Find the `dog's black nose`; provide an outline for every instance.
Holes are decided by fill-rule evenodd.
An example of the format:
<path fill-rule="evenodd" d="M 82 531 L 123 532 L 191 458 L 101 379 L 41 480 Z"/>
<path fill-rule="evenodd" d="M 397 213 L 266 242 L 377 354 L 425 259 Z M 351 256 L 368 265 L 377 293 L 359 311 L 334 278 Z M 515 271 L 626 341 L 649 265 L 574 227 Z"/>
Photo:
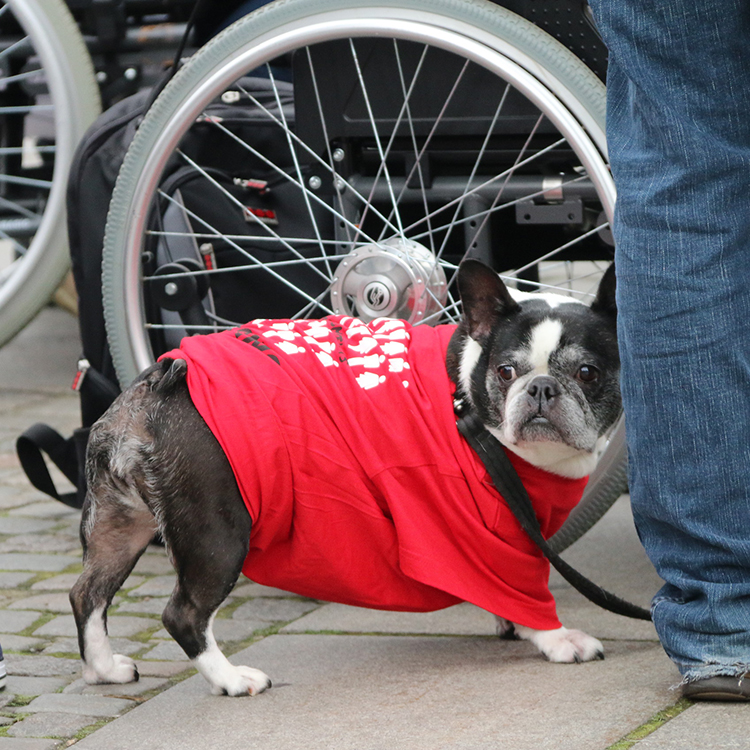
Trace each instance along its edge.
<path fill-rule="evenodd" d="M 554 400 L 560 393 L 560 387 L 558 381 L 550 376 L 539 375 L 531 380 L 527 386 L 526 391 L 531 400 L 538 404 L 541 407 Z"/>

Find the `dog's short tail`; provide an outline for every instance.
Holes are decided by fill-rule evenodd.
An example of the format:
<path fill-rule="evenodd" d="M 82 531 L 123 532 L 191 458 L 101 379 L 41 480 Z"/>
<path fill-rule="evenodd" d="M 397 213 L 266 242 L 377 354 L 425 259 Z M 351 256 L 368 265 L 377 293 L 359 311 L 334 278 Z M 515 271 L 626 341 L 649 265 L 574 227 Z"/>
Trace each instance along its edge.
<path fill-rule="evenodd" d="M 156 385 L 155 392 L 164 395 L 173 389 L 176 385 L 184 380 L 187 374 L 187 364 L 185 360 L 181 359 L 170 359 L 166 358 L 161 361 L 163 376 Z"/>

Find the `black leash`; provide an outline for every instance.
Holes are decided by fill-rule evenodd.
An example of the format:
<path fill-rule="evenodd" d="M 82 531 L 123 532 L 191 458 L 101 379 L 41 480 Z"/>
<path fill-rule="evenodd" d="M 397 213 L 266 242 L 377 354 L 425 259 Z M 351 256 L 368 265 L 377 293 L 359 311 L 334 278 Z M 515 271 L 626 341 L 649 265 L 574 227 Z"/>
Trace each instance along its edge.
<path fill-rule="evenodd" d="M 634 619 L 651 620 L 649 611 L 615 596 L 592 582 L 563 560 L 549 545 L 543 536 L 529 496 L 519 477 L 498 440 L 488 432 L 476 414 L 466 409 L 461 399 L 455 402 L 458 429 L 482 461 L 494 484 L 525 531 L 559 573 L 586 598 L 608 611 Z"/>

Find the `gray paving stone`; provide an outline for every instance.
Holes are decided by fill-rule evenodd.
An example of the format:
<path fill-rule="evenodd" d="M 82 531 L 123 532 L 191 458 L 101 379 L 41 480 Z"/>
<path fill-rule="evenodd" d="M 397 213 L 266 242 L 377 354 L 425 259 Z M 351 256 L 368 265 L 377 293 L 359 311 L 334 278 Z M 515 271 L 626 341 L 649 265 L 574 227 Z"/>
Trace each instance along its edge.
<path fill-rule="evenodd" d="M 380 750 L 397 747 L 412 750 L 484 750 L 495 747 L 512 750 L 602 750 L 676 700 L 669 688 L 674 679 L 674 669 L 657 645 L 643 642 L 614 644 L 608 660 L 579 665 L 555 665 L 544 661 L 530 644 L 482 638 L 442 637 L 279 635 L 268 637 L 232 657 L 231 662 L 251 665 L 266 672 L 278 686 L 251 700 L 225 700 L 210 695 L 207 684 L 200 675 L 181 683 L 81 741 L 80 750 L 124 750 L 144 744 L 152 750 L 169 750 L 189 745 L 195 736 L 212 737 L 212 744 L 225 750 L 255 750 L 275 746 L 290 750 Z M 249 733 L 246 722 L 250 714 L 254 731 Z"/>
<path fill-rule="evenodd" d="M 118 614 L 128 613 L 161 615 L 168 601 L 169 597 L 149 597 L 139 601 L 127 602 L 122 602 L 117 609 Z"/>
<path fill-rule="evenodd" d="M 261 620 L 236 619 L 217 619 L 214 620 L 214 625 L 213 629 L 216 640 L 220 642 L 227 641 L 242 641 L 252 636 L 254 632 L 268 628 L 269 623 Z"/>
<path fill-rule="evenodd" d="M 156 576 L 148 580 L 138 587 L 128 592 L 128 596 L 133 597 L 153 597 L 168 596 L 171 594 L 176 582 L 176 574 L 170 575 L 162 575 Z"/>
<path fill-rule="evenodd" d="M 91 717 L 108 717 L 117 716 L 135 704 L 131 701 L 124 699 L 93 695 L 75 695 L 60 693 L 40 695 L 24 707 L 24 713 L 48 712 L 74 714 Z"/>
<path fill-rule="evenodd" d="M 71 612 L 71 607 L 67 593 L 56 592 L 41 594 L 18 600 L 12 603 L 9 608 L 16 610 L 35 610 L 66 613 Z"/>
<path fill-rule="evenodd" d="M 7 517 L 0 517 L 0 534 L 10 535 L 38 533 L 48 530 L 56 525 L 55 521 L 34 518 L 14 517 L 5 516 Z"/>
<path fill-rule="evenodd" d="M 495 635 L 495 620 L 492 615 L 470 604 L 463 604 L 436 612 L 424 613 L 389 612 L 355 607 L 332 603 L 327 604 L 282 628 L 282 632 L 335 631 L 359 633 L 400 633 L 466 635 Z"/>
<path fill-rule="evenodd" d="M 636 744 L 638 750 L 650 750 L 746 750 L 750 745 L 750 716 L 745 705 L 739 704 L 719 704 L 697 703 Z"/>
<path fill-rule="evenodd" d="M 45 739 L 11 738 L 9 737 L 0 737 L 0 750 L 53 750 L 61 746 L 61 742 L 57 740 Z"/>
<path fill-rule="evenodd" d="M 70 684 L 63 690 L 63 694 L 90 695 L 98 695 L 114 697 L 140 696 L 149 691 L 161 688 L 169 684 L 169 680 L 164 677 L 142 677 L 136 682 L 117 685 L 110 684 L 102 685 L 88 685 L 82 678 Z"/>
<path fill-rule="evenodd" d="M 151 650 L 143 654 L 142 659 L 170 661 L 185 661 L 187 657 L 185 653 L 175 641 L 172 640 L 168 641 L 162 641 Z"/>
<path fill-rule="evenodd" d="M 218 618 L 214 620 L 213 631 L 217 641 L 240 641 L 252 636 L 255 631 L 264 630 L 269 627 L 269 622 L 260 620 L 236 620 L 230 619 Z M 162 628 L 156 632 L 150 637 L 153 639 L 159 639 L 170 640 L 171 636 L 166 629 Z"/>
<path fill-rule="evenodd" d="M 148 629 L 158 627 L 160 622 L 147 618 L 113 615 L 108 618 L 107 626 L 109 635 L 113 637 L 129 637 Z M 54 636 L 77 637 L 77 630 L 73 615 L 62 615 L 50 621 L 35 631 L 35 635 L 42 636 Z"/>
<path fill-rule="evenodd" d="M 8 673 L 13 675 L 46 677 L 53 676 L 63 676 L 77 674 L 80 670 L 80 661 L 71 659 L 39 655 L 26 655 L 8 654 L 5 659 Z"/>
<path fill-rule="evenodd" d="M 60 638 L 55 640 L 52 644 L 46 647 L 43 652 L 45 654 L 78 654 L 79 647 L 77 638 Z M 144 648 L 144 644 L 137 642 L 121 638 L 110 638 L 110 644 L 114 653 L 119 653 L 127 655 L 131 655 L 140 651 Z"/>
<path fill-rule="evenodd" d="M 321 605 L 313 601 L 297 599 L 263 599 L 259 598 L 243 603 L 233 613 L 233 619 L 259 620 L 267 622 L 285 621 L 295 619 L 316 608 Z"/>
<path fill-rule="evenodd" d="M 0 510 L 4 511 L 19 507 L 26 505 L 29 501 L 30 492 L 26 488 L 18 487 L 12 487 L 4 484 L 0 492 Z"/>
<path fill-rule="evenodd" d="M 0 632 L 5 633 L 18 633 L 27 628 L 40 618 L 40 613 L 35 611 L 15 611 L 4 609 L 0 615 Z"/>
<path fill-rule="evenodd" d="M 42 554 L 5 553 L 0 555 L 0 570 L 15 571 L 59 572 L 72 565 L 80 563 L 80 558 L 64 555 Z"/>
<path fill-rule="evenodd" d="M 40 518 L 50 518 L 55 519 L 72 516 L 80 516 L 80 510 L 72 508 L 54 500 L 45 500 L 28 505 L 10 510 L 8 515 L 17 516 L 26 516 Z M 66 491 L 75 489 L 70 485 L 66 488 L 63 484 L 64 480 L 58 484 L 59 491 Z"/>
<path fill-rule="evenodd" d="M 163 549 L 153 553 L 147 553 L 142 556 L 137 563 L 133 572 L 137 574 L 165 575 L 174 572 L 174 570 Z"/>
<path fill-rule="evenodd" d="M 36 553 L 61 553 L 78 552 L 80 548 L 80 542 L 76 536 L 59 533 L 55 534 L 29 534 L 13 536 L 0 543 L 0 553 L 20 552 L 25 553 L 29 552 Z"/>
<path fill-rule="evenodd" d="M 125 591 L 139 586 L 147 580 L 146 576 L 138 575 L 130 575 L 126 580 L 121 588 L 121 590 Z"/>
<path fill-rule="evenodd" d="M 174 661 L 150 661 L 138 660 L 138 667 L 141 678 L 152 676 L 163 677 L 173 677 L 182 673 L 189 669 L 192 669 L 192 665 L 183 654 L 183 659 Z"/>
<path fill-rule="evenodd" d="M 240 580 L 231 593 L 230 596 L 238 598 L 253 597 L 288 597 L 294 595 L 289 592 L 275 588 L 266 586 L 245 580 Z"/>
<path fill-rule="evenodd" d="M 8 676 L 7 689 L 17 695 L 28 696 L 37 696 L 46 693 L 54 693 L 69 683 L 69 679 L 57 677 L 22 676 L 12 672 Z"/>
<path fill-rule="evenodd" d="M 33 578 L 35 574 L 20 572 L 14 572 L 0 571 L 0 589 L 7 588 L 14 588 L 24 584 Z"/>
<path fill-rule="evenodd" d="M 69 573 L 50 577 L 35 583 L 31 586 L 31 590 L 36 591 L 63 591 L 68 592 L 79 577 L 79 573 Z"/>
<path fill-rule="evenodd" d="M 14 634 L 3 634 L 0 645 L 7 651 L 24 651 L 39 652 L 44 648 L 46 641 L 42 639 L 25 636 L 21 636 Z M 1 620 L 5 613 L 0 615 Z"/>
<path fill-rule="evenodd" d="M 99 717 L 49 712 L 51 713 L 36 714 L 16 723 L 8 729 L 7 736 L 20 737 L 53 737 L 66 738 L 75 734 L 83 728 L 99 721 Z"/>

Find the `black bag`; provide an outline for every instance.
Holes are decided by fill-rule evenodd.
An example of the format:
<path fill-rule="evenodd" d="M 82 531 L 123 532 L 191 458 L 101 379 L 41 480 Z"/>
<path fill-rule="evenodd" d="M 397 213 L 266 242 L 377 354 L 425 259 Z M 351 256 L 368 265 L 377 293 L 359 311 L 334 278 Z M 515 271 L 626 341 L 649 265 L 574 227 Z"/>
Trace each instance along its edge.
<path fill-rule="evenodd" d="M 175 157 L 166 168 L 161 184 L 162 200 L 150 220 L 150 227 L 177 233 L 152 236 L 147 239 L 145 275 L 154 278 L 143 287 L 149 317 L 181 326 L 173 331 L 154 331 L 151 346 L 157 354 L 178 345 L 182 336 L 206 330 L 189 328 L 206 321 L 206 312 L 225 319 L 244 321 L 257 317 L 283 317 L 289 292 L 283 284 L 253 284 L 258 272 L 252 270 L 215 275 L 211 291 L 196 303 L 176 310 L 159 293 L 158 271 L 175 263 L 223 266 L 248 264 L 240 249 L 245 243 L 259 261 L 285 259 L 287 251 L 273 242 L 253 243 L 253 237 L 265 235 L 256 217 L 270 215 L 288 237 L 310 235 L 309 215 L 300 216 L 300 190 L 231 139 L 198 122 L 182 140 L 181 150 L 201 164 L 224 190 L 210 189 L 204 176 Z M 102 114 L 85 134 L 75 154 L 70 172 L 67 200 L 68 229 L 73 273 L 79 298 L 79 323 L 83 350 L 74 387 L 80 393 L 82 426 L 67 440 L 46 424 L 35 424 L 17 439 L 18 459 L 34 487 L 73 507 L 81 507 L 85 496 L 84 457 L 90 426 L 104 413 L 120 391 L 110 354 L 104 325 L 101 280 L 102 249 L 108 206 L 120 166 L 154 93 L 145 90 L 123 100 Z M 223 125 L 263 153 L 272 153 L 275 163 L 294 165 L 285 134 L 244 97 L 226 97 L 208 107 L 207 116 L 221 118 Z M 244 78 L 241 86 L 270 110 L 278 106 L 268 79 Z M 220 233 L 235 237 L 231 243 L 220 240 L 201 245 L 184 231 L 204 231 L 195 217 L 200 216 Z M 77 492 L 58 494 L 41 453 L 45 452 L 77 488 Z M 293 123 L 294 110 L 291 84 L 275 81 L 286 120 Z M 320 278 L 302 278 L 295 281 L 317 294 Z M 321 211 L 319 226 L 324 228 L 331 218 Z"/>

